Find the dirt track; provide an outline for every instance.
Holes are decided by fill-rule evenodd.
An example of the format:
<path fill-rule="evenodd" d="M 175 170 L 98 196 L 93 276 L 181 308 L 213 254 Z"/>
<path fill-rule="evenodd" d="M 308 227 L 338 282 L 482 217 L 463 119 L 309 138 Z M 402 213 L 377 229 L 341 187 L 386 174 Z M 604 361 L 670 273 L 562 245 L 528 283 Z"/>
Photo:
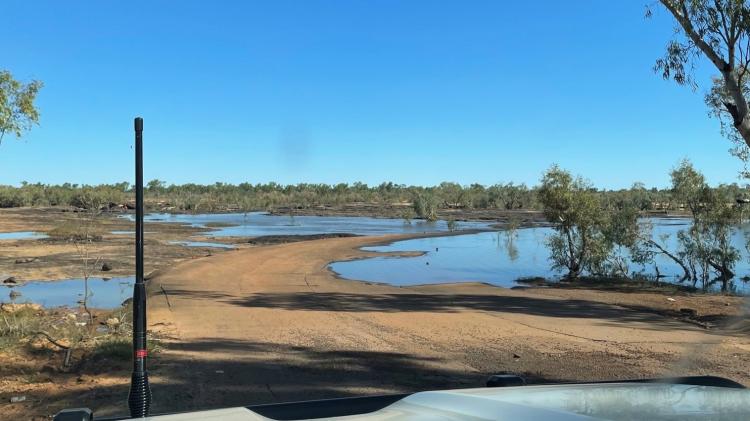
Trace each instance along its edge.
<path fill-rule="evenodd" d="M 676 296 L 673 303 L 664 294 L 540 288 L 512 290 L 477 284 L 461 284 L 401 288 L 337 279 L 326 267 L 330 261 L 361 256 L 360 245 L 384 241 L 382 236 L 326 239 L 243 249 L 177 264 L 150 280 L 149 326 L 166 341 L 166 349 L 150 360 L 155 412 L 430 389 L 481 386 L 488 375 L 505 371 L 524 375 L 533 382 L 591 380 L 713 373 L 750 385 L 750 339 L 746 333 L 727 333 L 722 328 L 709 330 L 658 313 L 684 305 L 705 313 L 740 314 L 741 299 L 716 296 Z M 17 386 L 14 393 L 28 396 L 28 404 L 0 405 L 5 416 L 49 415 L 66 406 L 90 406 L 100 415 L 125 414 L 129 375 L 128 363 L 86 366 L 83 374 L 56 375 L 31 387 Z"/>
<path fill-rule="evenodd" d="M 527 375 L 532 381 L 568 381 L 696 374 L 723 375 L 750 385 L 750 338 L 712 331 L 649 311 L 628 308 L 669 302 L 660 294 L 602 294 L 595 291 L 511 290 L 473 284 L 400 288 L 340 280 L 325 268 L 332 259 L 346 259 L 362 254 L 355 249 L 373 238 L 338 238 L 242 250 L 199 261 L 182 263 L 152 281 L 152 289 L 163 286 L 169 299 L 168 307 L 163 293 L 151 299 L 150 320 L 175 339 L 160 359 L 164 365 L 155 377 L 170 386 L 155 386 L 156 409 L 171 409 L 190 400 L 188 407 L 208 407 L 452 387 L 478 386 L 491 373 L 506 371 Z"/>

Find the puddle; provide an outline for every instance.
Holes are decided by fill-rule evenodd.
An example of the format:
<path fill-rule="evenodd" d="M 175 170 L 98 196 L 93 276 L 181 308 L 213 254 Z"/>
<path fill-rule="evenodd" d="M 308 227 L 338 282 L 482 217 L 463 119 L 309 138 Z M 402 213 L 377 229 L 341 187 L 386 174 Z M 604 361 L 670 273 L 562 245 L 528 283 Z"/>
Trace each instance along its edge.
<path fill-rule="evenodd" d="M 460 282 L 484 282 L 499 286 L 510 287 L 516 285 L 514 281 L 519 278 L 536 276 L 552 277 L 556 274 L 550 270 L 544 241 L 550 229 L 546 228 L 521 229 L 510 250 L 507 246 L 504 233 L 491 232 L 441 237 L 435 237 L 400 241 L 384 246 L 365 247 L 364 250 L 380 252 L 419 251 L 425 252 L 423 256 L 409 257 L 377 257 L 345 262 L 334 262 L 329 267 L 344 278 L 387 283 L 400 286 Z"/>
<path fill-rule="evenodd" d="M 21 293 L 12 301 L 18 303 L 25 303 L 30 302 L 39 304 L 45 307 L 58 307 L 62 306 L 77 307 L 84 296 L 84 279 L 69 279 L 57 281 L 35 281 L 16 286 L 5 288 L 0 288 L 0 302 L 11 302 L 10 292 Z M 91 308 L 111 309 L 120 306 L 123 301 L 132 297 L 134 276 L 113 278 L 106 280 L 102 278 L 89 278 L 88 283 L 89 291 L 87 304 Z"/>
<path fill-rule="evenodd" d="M 0 240 L 18 240 L 35 239 L 39 239 L 48 238 L 48 235 L 46 234 L 33 231 L 20 231 L 16 232 L 0 232 Z"/>
<path fill-rule="evenodd" d="M 170 241 L 169 244 L 176 244 L 188 247 L 202 247 L 219 248 L 234 249 L 235 247 L 234 245 L 222 243 L 214 242 L 190 241 Z"/>
<path fill-rule="evenodd" d="M 135 231 L 133 230 L 116 230 L 109 232 L 113 235 L 130 235 L 134 236 L 135 235 Z M 152 234 L 155 232 L 152 232 L 144 231 L 144 235 L 147 234 Z"/>

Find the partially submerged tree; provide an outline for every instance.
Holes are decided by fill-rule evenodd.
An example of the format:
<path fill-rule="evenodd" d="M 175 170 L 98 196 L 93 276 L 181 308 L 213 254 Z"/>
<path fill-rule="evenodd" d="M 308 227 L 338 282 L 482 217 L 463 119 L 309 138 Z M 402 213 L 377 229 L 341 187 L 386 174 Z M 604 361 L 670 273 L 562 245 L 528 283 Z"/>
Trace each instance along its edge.
<path fill-rule="evenodd" d="M 35 80 L 25 84 L 15 79 L 11 73 L 5 70 L 0 70 L 0 144 L 6 134 L 11 134 L 20 138 L 24 132 L 30 130 L 33 125 L 38 124 L 39 118 L 39 114 L 34 103 L 37 95 L 42 86 L 41 82 Z"/>
<path fill-rule="evenodd" d="M 568 172 L 554 165 L 543 176 L 538 191 L 539 199 L 543 206 L 545 217 L 554 224 L 555 233 L 548 238 L 547 243 L 550 250 L 550 258 L 554 269 L 567 269 L 567 279 L 573 279 L 585 272 L 594 275 L 605 275 L 622 274 L 624 258 L 613 253 L 616 246 L 630 247 L 635 238 L 637 212 L 629 209 L 609 209 L 603 206 L 595 189 L 586 181 L 580 177 L 575 178 Z"/>
<path fill-rule="evenodd" d="M 734 276 L 734 266 L 741 256 L 739 250 L 732 245 L 731 238 L 737 219 L 737 208 L 728 204 L 709 189 L 705 189 L 703 196 L 703 206 L 694 217 L 694 222 L 688 233 L 694 244 L 698 244 L 698 252 L 699 264 L 702 269 L 701 281 L 705 287 L 715 282 L 720 282 L 722 291 L 728 291 L 729 282 Z M 714 279 L 710 279 L 708 273 L 711 269 L 717 275 Z"/>
<path fill-rule="evenodd" d="M 612 209 L 606 214 L 607 218 L 607 223 L 603 229 L 603 232 L 606 243 L 611 249 L 603 261 L 603 265 L 599 269 L 599 273 L 623 277 L 629 275 L 628 263 L 634 250 L 640 247 L 639 240 L 638 220 L 639 214 L 638 209 L 631 205 L 625 205 L 619 208 Z"/>
<path fill-rule="evenodd" d="M 685 159 L 671 174 L 674 195 L 680 200 L 686 204 L 693 217 L 693 223 L 689 230 L 681 232 L 678 236 L 681 247 L 680 253 L 688 259 L 694 281 L 700 279 L 706 287 L 709 282 L 709 272 L 715 271 L 722 283 L 722 290 L 726 290 L 728 282 L 734 275 L 733 270 L 735 263 L 740 257 L 739 252 L 731 243 L 731 234 L 733 227 L 737 220 L 737 209 L 723 197 L 714 190 L 709 188 L 702 174 L 693 168 L 691 163 Z"/>
<path fill-rule="evenodd" d="M 568 269 L 567 278 L 577 278 L 591 258 L 592 243 L 596 240 L 596 229 L 599 207 L 595 197 L 590 191 L 591 187 L 581 178 L 573 178 L 571 174 L 555 165 L 550 168 L 543 176 L 538 194 L 544 209 L 544 213 L 547 220 L 555 224 L 556 233 L 548 238 L 547 243 L 551 253 L 550 258 L 554 269 Z"/>
<path fill-rule="evenodd" d="M 438 203 L 436 197 L 430 192 L 426 192 L 422 193 L 417 193 L 413 200 L 413 208 L 417 217 L 425 219 L 429 221 L 433 221 L 437 220 Z"/>
<path fill-rule="evenodd" d="M 739 250 L 731 244 L 731 234 L 737 220 L 737 207 L 732 205 L 730 198 L 725 197 L 716 190 L 708 187 L 702 174 L 695 169 L 689 161 L 683 160 L 671 173 L 673 197 L 688 210 L 692 217 L 692 224 L 688 229 L 680 230 L 677 234 L 677 249 L 671 252 L 666 244 L 668 236 L 660 235 L 655 238 L 650 223 L 643 223 L 639 225 L 638 241 L 632 251 L 632 260 L 640 264 L 655 263 L 656 256 L 662 255 L 679 265 L 683 271 L 682 281 L 692 280 L 694 287 L 700 280 L 704 288 L 719 281 L 724 292 L 728 289 L 729 282 L 734 275 L 734 266 L 740 257 Z"/>
<path fill-rule="evenodd" d="M 667 243 L 669 239 L 669 234 L 662 234 L 655 236 L 653 232 L 653 224 L 650 222 L 639 222 L 638 227 L 638 238 L 631 250 L 631 260 L 635 263 L 644 265 L 653 264 L 655 268 L 657 281 L 661 275 L 656 261 L 657 256 L 662 255 L 676 263 L 684 271 L 680 281 L 685 281 L 692 278 L 690 268 L 681 255 L 677 252 L 671 251 Z"/>

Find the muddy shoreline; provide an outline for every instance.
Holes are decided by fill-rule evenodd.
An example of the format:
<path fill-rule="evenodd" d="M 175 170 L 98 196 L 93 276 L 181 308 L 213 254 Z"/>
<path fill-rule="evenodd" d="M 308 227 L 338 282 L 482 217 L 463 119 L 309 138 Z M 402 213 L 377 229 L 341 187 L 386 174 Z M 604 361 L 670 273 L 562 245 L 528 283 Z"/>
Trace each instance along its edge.
<path fill-rule="evenodd" d="M 57 280 L 83 277 L 83 255 L 88 252 L 90 264 L 87 270 L 91 277 L 118 277 L 131 276 L 134 272 L 134 234 L 112 234 L 112 231 L 134 231 L 134 223 L 118 216 L 119 214 L 104 213 L 95 217 L 91 230 L 96 230 L 96 240 L 86 243 L 84 248 L 67 238 L 50 238 L 35 240 L 10 240 L 0 241 L 0 274 L 7 274 L 15 277 L 18 283 L 41 280 Z M 200 258 L 221 251 L 200 247 L 184 247 L 170 242 L 184 239 L 190 236 L 199 236 L 209 231 L 209 228 L 198 228 L 175 224 L 146 222 L 144 230 L 148 233 L 145 237 L 146 260 L 145 264 L 147 272 L 170 266 L 178 261 Z M 73 231 L 86 224 L 82 220 L 87 214 L 68 212 L 58 208 L 14 208 L 0 210 L 0 232 L 33 231 L 48 233 L 60 227 L 65 227 Z M 101 271 L 104 262 L 109 266 L 109 270 Z"/>
<path fill-rule="evenodd" d="M 159 271 L 181 261 L 199 259 L 244 248 L 329 238 L 349 237 L 353 235 L 345 232 L 328 234 L 251 236 L 235 237 L 214 237 L 206 235 L 215 228 L 229 225 L 220 223 L 208 223 L 205 228 L 164 221 L 146 221 L 144 227 L 145 233 L 145 267 L 146 273 Z M 83 250 L 71 239 L 50 237 L 45 239 L 0 241 L 0 274 L 14 277 L 16 285 L 34 281 L 51 281 L 83 277 Z M 126 212 L 106 212 L 95 216 L 96 240 L 86 244 L 86 251 L 89 255 L 91 264 L 87 270 L 90 277 L 120 277 L 131 276 L 134 272 L 134 234 L 134 222 L 122 217 Z M 12 208 L 0 210 L 0 232 L 33 231 L 48 233 L 62 226 L 77 226 L 82 224 L 81 219 L 91 217 L 86 212 L 73 212 L 66 208 Z M 233 245 L 233 250 L 205 246 L 187 247 L 177 242 L 188 240 L 197 242 L 206 241 Z M 479 230 L 460 230 L 452 232 L 415 233 L 411 238 L 475 233 Z M 101 266 L 106 263 L 109 267 L 107 271 L 102 271 Z"/>

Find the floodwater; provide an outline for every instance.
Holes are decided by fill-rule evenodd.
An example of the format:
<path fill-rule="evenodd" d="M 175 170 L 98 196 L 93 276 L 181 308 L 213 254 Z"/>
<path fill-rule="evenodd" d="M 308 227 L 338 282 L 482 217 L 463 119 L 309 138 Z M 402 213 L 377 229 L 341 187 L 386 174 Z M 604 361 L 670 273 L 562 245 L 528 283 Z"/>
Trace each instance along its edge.
<path fill-rule="evenodd" d="M 412 285 L 462 282 L 482 282 L 504 287 L 516 287 L 518 278 L 539 277 L 555 279 L 564 274 L 550 269 L 549 252 L 544 242 L 554 230 L 547 227 L 518 229 L 514 237 L 510 237 L 504 232 L 488 232 L 451 236 L 424 238 L 398 241 L 388 245 L 362 248 L 366 250 L 380 252 L 423 251 L 423 255 L 415 257 L 402 257 L 382 256 L 358 260 L 332 263 L 330 268 L 344 278 L 401 285 Z M 735 269 L 737 276 L 733 282 L 733 288 L 740 293 L 750 293 L 750 287 L 739 278 L 750 274 L 750 258 L 745 248 L 745 234 L 750 232 L 750 225 L 743 225 L 733 232 L 732 241 L 742 256 Z M 666 244 L 670 250 L 674 250 L 677 243 L 677 231 L 689 228 L 690 220 L 674 218 L 650 219 L 653 229 L 653 236 Z M 676 281 L 682 274 L 681 267 L 664 256 L 659 256 L 656 261 L 660 274 L 668 276 L 663 281 Z M 630 262 L 628 271 L 654 275 L 654 265 L 642 266 Z"/>
<path fill-rule="evenodd" d="M 415 257 L 396 257 L 384 256 L 345 262 L 334 262 L 329 266 L 344 278 L 402 285 L 428 284 L 462 282 L 483 282 L 504 287 L 516 287 L 518 278 L 533 277 L 558 278 L 561 274 L 550 269 L 549 254 L 545 241 L 552 232 L 550 227 L 518 229 L 513 237 L 502 231 L 494 231 L 398 241 L 384 246 L 365 247 L 364 249 L 377 252 L 422 251 L 423 255 Z M 243 214 L 182 215 L 151 214 L 145 219 L 186 224 L 203 227 L 210 223 L 235 224 L 231 226 L 218 228 L 210 235 L 223 236 L 235 236 L 284 235 L 345 232 L 368 235 L 446 231 L 445 222 L 427 223 L 419 220 L 406 225 L 402 220 L 360 217 L 326 217 L 302 216 L 293 218 L 257 213 Z M 15 302 L 33 302 L 48 307 L 80 305 L 84 292 L 83 279 L 68 279 L 60 281 L 32 282 L 0 290 L 18 292 Z M 115 308 L 131 296 L 134 277 L 117 278 L 89 278 L 88 305 L 93 308 Z M 732 241 L 742 254 L 735 271 L 738 275 L 733 282 L 734 291 L 747 294 L 750 290 L 739 278 L 750 274 L 750 259 L 745 248 L 746 235 L 750 233 L 750 225 L 742 225 L 733 232 Z M 655 238 L 659 238 L 669 249 L 675 250 L 677 231 L 689 228 L 690 219 L 655 218 L 650 220 Z M 668 277 L 663 280 L 674 281 L 682 274 L 680 267 L 661 255 L 657 260 L 660 273 Z M 189 247 L 212 247 L 233 248 L 231 244 L 197 241 L 175 241 Z M 654 273 L 654 266 L 643 267 L 630 263 L 630 272 Z M 459 229 L 472 228 L 488 228 L 486 223 L 459 223 Z M 0 302 L 11 302 L 10 294 L 1 294 Z M 29 231 L 25 235 L 12 233 L 28 239 Z"/>
<path fill-rule="evenodd" d="M 49 237 L 46 234 L 33 231 L 18 231 L 16 232 L 0 232 L 0 240 L 16 240 L 37 239 L 41 239 Z"/>
<path fill-rule="evenodd" d="M 448 231 L 446 221 L 428 222 L 415 220 L 408 224 L 400 219 L 358 217 L 276 216 L 261 212 L 227 214 L 149 214 L 144 217 L 145 221 L 161 221 L 169 223 L 178 223 L 198 227 L 209 227 L 213 224 L 228 225 L 214 228 L 211 232 L 202 235 L 221 237 L 234 236 L 289 235 L 305 234 L 350 233 L 364 235 L 379 235 L 397 233 L 412 233 Z M 78 306 L 83 297 L 83 279 L 69 279 L 60 281 L 31 282 L 11 287 L 7 290 L 22 293 L 14 301 L 19 303 L 30 302 L 37 303 L 46 307 L 69 306 Z M 88 306 L 95 308 L 115 308 L 132 295 L 133 277 L 107 279 L 90 277 Z M 210 247 L 232 249 L 234 245 L 215 242 L 185 240 L 172 242 L 188 247 Z M 33 232 L 19 232 L 15 233 L 0 233 L 0 239 L 44 238 L 46 235 Z M 487 228 L 488 223 L 466 222 L 458 222 L 458 229 Z M 133 230 L 111 231 L 115 235 L 135 235 Z M 0 302 L 10 302 L 10 296 L 3 294 L 0 298 Z M 126 219 L 134 220 L 133 215 L 124 215 Z"/>
<path fill-rule="evenodd" d="M 31 303 L 39 304 L 45 307 L 58 307 L 62 306 L 77 307 L 83 301 L 85 288 L 83 279 L 68 279 L 57 281 L 36 281 L 6 288 L 0 288 L 0 302 Z M 109 309 L 118 307 L 127 299 L 132 297 L 134 280 L 134 276 L 129 277 L 103 278 L 88 278 L 88 297 L 87 306 L 91 308 Z M 12 300 L 10 296 L 11 291 L 22 294 Z"/>
<path fill-rule="evenodd" d="M 236 236 L 252 237 L 270 235 L 304 235 L 315 234 L 348 233 L 360 235 L 378 235 L 448 231 L 447 223 L 443 221 L 428 222 L 421 220 L 413 220 L 408 224 L 402 219 L 361 217 L 315 216 L 289 216 L 273 215 L 263 212 L 249 212 L 249 213 L 205 214 L 149 214 L 144 217 L 144 221 L 157 221 L 183 224 L 195 227 L 206 227 L 212 224 L 228 225 L 215 228 L 204 235 L 217 237 Z M 490 224 L 482 222 L 459 222 L 456 229 L 487 229 Z M 129 214 L 122 216 L 133 221 L 133 215 Z"/>

